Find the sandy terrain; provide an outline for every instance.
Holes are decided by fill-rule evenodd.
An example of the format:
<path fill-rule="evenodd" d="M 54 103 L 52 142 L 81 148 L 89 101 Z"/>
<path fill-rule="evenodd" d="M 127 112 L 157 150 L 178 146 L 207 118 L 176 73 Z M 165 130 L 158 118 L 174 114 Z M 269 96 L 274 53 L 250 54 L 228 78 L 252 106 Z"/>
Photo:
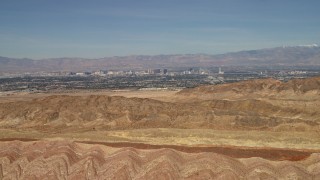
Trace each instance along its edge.
<path fill-rule="evenodd" d="M 147 98 L 164 101 L 168 101 L 169 102 L 174 100 L 172 98 L 176 97 L 175 94 L 181 90 L 93 90 L 76 90 L 74 91 L 62 91 L 64 92 L 59 91 L 45 92 L 33 93 L 17 92 L 13 91 L 5 92 L 0 92 L 0 102 L 5 102 L 26 101 L 31 100 L 36 98 L 52 96 L 53 95 L 60 95 L 81 96 L 99 95 L 114 96 L 121 96 L 129 98 L 135 97 L 140 98 Z"/>

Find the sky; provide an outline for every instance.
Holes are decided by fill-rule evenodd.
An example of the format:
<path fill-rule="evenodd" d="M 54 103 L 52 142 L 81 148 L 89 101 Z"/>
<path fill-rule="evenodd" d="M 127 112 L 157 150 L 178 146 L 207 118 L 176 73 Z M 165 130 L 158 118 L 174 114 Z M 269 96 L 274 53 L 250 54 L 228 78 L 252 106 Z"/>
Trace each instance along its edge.
<path fill-rule="evenodd" d="M 96 58 L 114 56 L 140 55 L 179 54 L 195 54 L 199 53 L 212 54 L 219 54 L 236 51 L 267 48 L 281 46 L 291 46 L 318 43 L 320 38 L 320 0 L 314 0 L 0 0 L 0 56 L 20 58 L 31 58 L 36 59 L 66 57 Z"/>

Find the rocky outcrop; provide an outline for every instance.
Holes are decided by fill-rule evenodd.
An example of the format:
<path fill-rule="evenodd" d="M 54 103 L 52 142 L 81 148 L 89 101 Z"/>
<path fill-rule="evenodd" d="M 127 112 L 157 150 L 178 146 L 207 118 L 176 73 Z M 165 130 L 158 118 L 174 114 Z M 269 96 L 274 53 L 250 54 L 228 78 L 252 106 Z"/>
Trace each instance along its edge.
<path fill-rule="evenodd" d="M 208 94 L 221 93 L 232 92 L 240 94 L 261 93 L 270 93 L 271 96 L 275 93 L 285 92 L 285 91 L 289 92 L 300 93 L 298 94 L 305 93 L 311 91 L 315 91 L 320 92 L 320 77 L 313 77 L 315 78 L 299 79 L 294 79 L 287 82 L 282 82 L 278 80 L 272 79 L 259 79 L 244 81 L 233 83 L 214 85 L 195 87 L 197 88 L 184 89 L 177 94 L 183 95 L 198 94 L 198 95 L 203 94 Z"/>
<path fill-rule="evenodd" d="M 320 112 L 318 108 L 320 104 L 320 98 L 319 94 L 320 86 L 320 78 L 299 79 L 293 80 L 286 83 L 271 79 L 256 80 L 212 86 L 207 86 L 183 90 L 173 97 L 179 99 L 171 102 L 168 102 L 145 98 L 129 98 L 118 96 L 94 95 L 87 96 L 67 95 L 54 95 L 26 101 L 0 102 L 0 128 L 33 128 L 44 131 L 72 131 L 78 129 L 96 130 L 121 129 L 158 128 L 197 128 L 220 129 L 242 130 L 251 129 L 257 130 L 292 131 L 319 131 L 320 127 Z"/>
<path fill-rule="evenodd" d="M 5 128 L 35 128 L 39 130 L 59 131 L 70 130 L 70 128 L 95 129 L 125 129 L 148 128 L 201 128 L 224 129 L 271 129 L 283 124 L 290 124 L 300 123 L 305 124 L 307 129 L 317 128 L 319 125 L 320 112 L 315 110 L 303 110 L 292 107 L 278 106 L 265 101 L 252 99 L 244 100 L 210 100 L 195 102 L 184 103 L 174 102 L 165 102 L 149 99 L 117 97 L 113 97 L 101 95 L 83 96 L 76 96 L 57 95 L 28 101 L 23 101 L 0 103 L 0 127 Z M 296 116 L 298 114 L 300 118 L 291 119 L 290 116 Z"/>
<path fill-rule="evenodd" d="M 320 154 L 313 154 L 306 159 L 298 161 L 272 161 L 255 157 L 238 159 L 214 153 L 207 152 L 199 153 L 185 153 L 171 149 L 163 148 L 164 149 L 142 150 L 128 147 L 118 148 L 113 148 L 101 145 L 87 145 L 79 143 L 63 141 L 49 141 L 27 142 L 14 141 L 12 142 L 0 142 L 0 179 L 316 179 L 320 177 Z"/>

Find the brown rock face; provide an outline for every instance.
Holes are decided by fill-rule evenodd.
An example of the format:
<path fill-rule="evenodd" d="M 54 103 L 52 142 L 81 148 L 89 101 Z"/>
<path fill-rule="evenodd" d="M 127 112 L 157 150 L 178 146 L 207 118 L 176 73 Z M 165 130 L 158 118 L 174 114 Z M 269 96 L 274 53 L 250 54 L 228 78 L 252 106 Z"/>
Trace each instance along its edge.
<path fill-rule="evenodd" d="M 284 83 L 280 81 L 272 79 L 260 79 L 244 81 L 239 82 L 235 83 L 225 84 L 213 86 L 214 85 L 206 86 L 201 86 L 196 88 L 190 89 L 186 89 L 179 92 L 179 94 L 183 95 L 192 94 L 200 94 L 202 93 L 207 94 L 220 93 L 224 93 L 229 91 L 241 94 L 256 93 L 266 92 L 271 93 L 271 95 L 275 93 L 279 93 L 285 91 L 292 91 L 296 93 L 305 93 L 311 91 L 317 91 L 319 94 L 320 88 L 320 77 L 313 77 L 315 78 L 301 79 L 294 79 Z"/>
<path fill-rule="evenodd" d="M 82 96 L 57 95 L 41 98 L 37 98 L 31 101 L 21 101 L 0 103 L 0 128 L 33 128 L 53 131 L 58 128 L 60 132 L 70 128 L 95 129 L 122 129 L 157 128 L 198 128 L 221 129 L 257 129 L 283 131 L 294 130 L 300 131 L 319 130 L 320 114 L 318 107 L 320 105 L 319 86 L 319 78 L 311 78 L 303 80 L 293 80 L 286 83 L 282 83 L 278 81 L 269 79 L 265 80 L 256 80 L 216 86 L 206 86 L 193 89 L 183 90 L 175 96 L 180 99 L 185 97 L 186 100 L 169 102 L 143 98 L 130 98 L 100 95 Z"/>
<path fill-rule="evenodd" d="M 3 179 L 273 179 L 277 178 L 284 179 L 316 179 L 320 177 L 319 164 L 320 158 L 320 154 L 313 154 L 306 159 L 297 162 L 285 161 L 270 161 L 259 158 L 239 159 L 213 153 L 184 153 L 170 149 L 139 150 L 132 148 L 112 148 L 107 146 L 97 145 L 87 145 L 79 143 L 60 141 L 54 141 L 24 142 L 15 141 L 11 142 L 0 142 L 0 178 Z"/>
<path fill-rule="evenodd" d="M 4 128 L 16 127 L 17 128 L 35 128 L 58 127 L 62 130 L 69 127 L 92 128 L 94 127 L 108 129 L 157 128 L 166 128 L 170 127 L 181 128 L 224 128 L 228 129 L 257 128 L 272 128 L 285 123 L 303 123 L 309 126 L 318 126 L 320 112 L 314 111 L 308 111 L 291 107 L 281 107 L 265 101 L 252 99 L 231 101 L 229 100 L 208 100 L 199 102 L 183 103 L 176 102 L 172 103 L 146 99 L 100 96 L 89 96 L 85 97 L 75 96 L 51 96 L 46 98 L 36 99 L 30 102 L 26 101 L 5 103 L 0 103 L 0 126 Z M 298 115 L 309 119 L 291 119 L 286 117 Z"/>
<path fill-rule="evenodd" d="M 1 101 L 7 97 L 0 96 L 0 138 L 0 170 L 0 179 L 320 179 L 320 140 L 320 110 L 319 78 L 291 80 L 286 83 L 270 79 L 248 81 L 236 83 L 187 89 L 165 98 L 143 98 L 118 96 L 73 94 L 67 95 L 31 95 L 19 94 L 12 99 Z"/>

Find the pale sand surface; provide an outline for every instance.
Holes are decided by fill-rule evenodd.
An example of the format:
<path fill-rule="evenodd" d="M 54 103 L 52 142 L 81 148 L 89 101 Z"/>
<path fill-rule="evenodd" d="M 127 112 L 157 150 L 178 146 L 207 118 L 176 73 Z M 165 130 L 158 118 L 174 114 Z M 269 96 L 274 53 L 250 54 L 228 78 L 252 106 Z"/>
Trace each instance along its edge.
<path fill-rule="evenodd" d="M 115 96 L 121 96 L 129 98 L 134 98 L 132 97 L 141 98 L 148 98 L 163 101 L 169 101 L 167 102 L 173 101 L 175 97 L 174 95 L 181 90 L 158 90 L 160 91 L 152 90 L 98 90 L 94 91 L 84 90 L 77 90 L 75 91 L 56 92 L 38 93 L 14 92 L 0 92 L 0 103 L 3 102 L 25 101 L 31 100 L 36 98 L 52 96 L 53 95 L 59 95 L 80 96 L 100 95 Z"/>
<path fill-rule="evenodd" d="M 64 139 L 80 141 L 116 142 L 132 142 L 159 145 L 163 144 L 168 145 L 204 146 L 234 146 L 257 147 L 263 148 L 267 147 L 278 148 L 301 149 L 320 150 L 320 134 L 313 132 L 281 132 L 259 131 L 235 131 L 221 130 L 199 129 L 179 129 L 157 128 L 150 129 L 121 130 L 103 131 L 89 131 L 66 133 L 48 133 L 31 130 L 25 130 L 21 131 L 4 129 L 0 129 L 0 139 L 13 138 L 25 138 L 36 139 L 55 140 Z"/>

